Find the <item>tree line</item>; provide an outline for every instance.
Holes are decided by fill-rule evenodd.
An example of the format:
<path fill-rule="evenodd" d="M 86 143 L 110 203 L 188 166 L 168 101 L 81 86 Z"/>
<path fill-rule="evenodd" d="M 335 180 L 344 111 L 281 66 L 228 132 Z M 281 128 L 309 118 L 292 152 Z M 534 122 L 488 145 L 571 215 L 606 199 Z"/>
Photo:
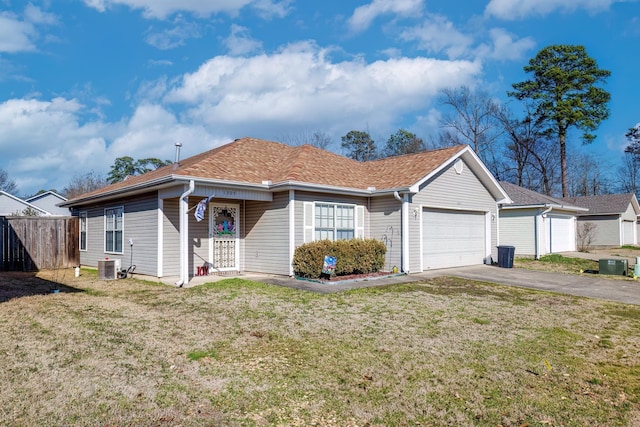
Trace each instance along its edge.
<path fill-rule="evenodd" d="M 541 50 L 523 67 L 529 78 L 524 81 L 512 84 L 512 90 L 507 92 L 509 103 L 501 103 L 481 90 L 473 90 L 466 86 L 441 90 L 437 102 L 442 107 L 439 134 L 426 142 L 415 134 L 405 129 L 399 129 L 388 137 L 380 149 L 367 130 L 352 130 L 341 137 L 341 148 L 347 157 L 363 162 L 385 157 L 402 155 L 462 144 L 469 145 L 498 180 L 503 180 L 547 195 L 564 197 L 602 194 L 613 191 L 638 193 L 640 189 L 640 124 L 633 126 L 626 134 L 628 145 L 625 151 L 622 164 L 617 167 L 616 186 L 611 186 L 602 161 L 581 153 L 567 151 L 567 142 L 573 135 L 579 135 L 583 144 L 591 144 L 596 137 L 595 132 L 609 114 L 608 104 L 612 96 L 602 87 L 611 73 L 598 67 L 597 62 L 588 55 L 584 47 L 579 45 L 551 45 Z M 154 158 L 135 160 L 128 156 L 116 158 L 108 175 L 104 178 L 92 172 L 75 176 L 62 193 L 69 198 L 171 163 Z M 309 144 L 327 150 L 332 144 L 331 138 L 321 131 L 282 137 L 283 142 L 293 145 Z M 0 188 L 11 193 L 17 185 L 0 169 Z"/>

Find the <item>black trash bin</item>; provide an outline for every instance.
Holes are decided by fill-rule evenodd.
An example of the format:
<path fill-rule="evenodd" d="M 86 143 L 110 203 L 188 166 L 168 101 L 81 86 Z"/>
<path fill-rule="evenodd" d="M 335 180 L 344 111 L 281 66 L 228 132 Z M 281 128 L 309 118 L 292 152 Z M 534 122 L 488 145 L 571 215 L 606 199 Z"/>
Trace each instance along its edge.
<path fill-rule="evenodd" d="M 498 246 L 498 266 L 504 268 L 513 268 L 513 264 L 515 251 L 515 246 Z"/>

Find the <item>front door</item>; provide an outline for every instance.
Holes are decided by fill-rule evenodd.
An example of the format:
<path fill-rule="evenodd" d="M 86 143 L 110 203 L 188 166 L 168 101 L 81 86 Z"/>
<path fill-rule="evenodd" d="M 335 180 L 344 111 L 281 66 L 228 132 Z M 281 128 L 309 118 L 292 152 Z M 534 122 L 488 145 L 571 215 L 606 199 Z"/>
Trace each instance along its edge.
<path fill-rule="evenodd" d="M 238 240 L 239 232 L 239 205 L 211 203 L 210 208 L 210 215 L 209 236 L 210 238 L 209 257 L 214 271 L 231 271 L 239 269 L 239 244 Z"/>

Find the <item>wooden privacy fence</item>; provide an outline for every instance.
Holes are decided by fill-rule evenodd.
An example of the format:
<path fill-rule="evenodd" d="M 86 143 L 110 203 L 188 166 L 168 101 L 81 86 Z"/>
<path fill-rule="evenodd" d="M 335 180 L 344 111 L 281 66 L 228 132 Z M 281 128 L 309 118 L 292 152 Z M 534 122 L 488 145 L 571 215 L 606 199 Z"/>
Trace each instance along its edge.
<path fill-rule="evenodd" d="M 79 265 L 79 230 L 77 217 L 0 217 L 0 271 L 33 271 L 66 267 L 71 267 Z"/>

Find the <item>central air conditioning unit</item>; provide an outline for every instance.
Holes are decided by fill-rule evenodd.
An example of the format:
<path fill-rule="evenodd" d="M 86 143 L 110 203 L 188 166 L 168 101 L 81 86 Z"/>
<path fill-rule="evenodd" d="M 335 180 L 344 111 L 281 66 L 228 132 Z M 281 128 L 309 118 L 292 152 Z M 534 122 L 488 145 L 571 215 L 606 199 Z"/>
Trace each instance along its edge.
<path fill-rule="evenodd" d="M 118 275 L 121 269 L 121 260 L 117 259 L 109 260 L 107 259 L 98 261 L 98 280 L 113 280 L 118 278 Z"/>

